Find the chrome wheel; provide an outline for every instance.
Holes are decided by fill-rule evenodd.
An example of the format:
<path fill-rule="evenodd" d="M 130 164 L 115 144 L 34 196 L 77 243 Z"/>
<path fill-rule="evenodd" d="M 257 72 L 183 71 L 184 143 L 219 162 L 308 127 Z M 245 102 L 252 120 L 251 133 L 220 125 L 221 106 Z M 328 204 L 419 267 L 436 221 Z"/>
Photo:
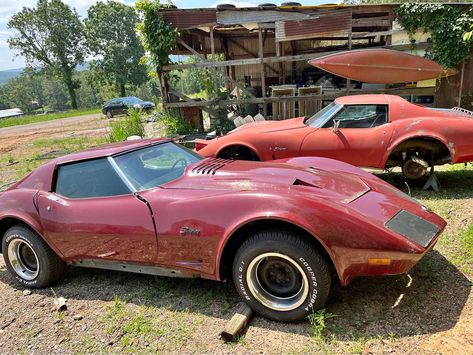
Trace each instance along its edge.
<path fill-rule="evenodd" d="M 263 253 L 252 260 L 248 267 L 246 276 L 248 287 L 253 296 L 262 304 L 271 309 L 279 311 L 291 311 L 303 304 L 307 297 L 309 292 L 309 286 L 308 279 L 301 266 L 294 260 L 286 255 L 278 253 Z"/>
<path fill-rule="evenodd" d="M 23 240 L 18 238 L 12 240 L 8 245 L 8 258 L 15 272 L 23 279 L 29 281 L 34 280 L 38 276 L 39 272 L 39 261 L 38 257 L 32 247 L 27 243 Z"/>

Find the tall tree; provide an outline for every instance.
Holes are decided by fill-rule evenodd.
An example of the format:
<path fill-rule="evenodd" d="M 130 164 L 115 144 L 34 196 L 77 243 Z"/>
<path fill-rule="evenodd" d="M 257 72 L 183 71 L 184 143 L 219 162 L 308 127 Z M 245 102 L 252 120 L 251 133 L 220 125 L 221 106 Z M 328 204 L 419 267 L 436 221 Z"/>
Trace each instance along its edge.
<path fill-rule="evenodd" d="M 115 1 L 110 1 L 106 3 L 100 2 L 89 8 L 88 12 L 88 16 L 85 21 L 87 43 L 92 55 L 102 57 L 102 59 L 94 62 L 92 68 L 98 73 L 100 78 L 107 83 L 116 85 L 122 97 L 126 95 L 126 84 L 137 85 L 144 83 L 147 79 L 146 66 L 140 63 L 140 59 L 145 53 L 135 29 L 136 25 L 139 20 L 134 8 Z"/>
<path fill-rule="evenodd" d="M 26 58 L 28 66 L 34 69 L 43 69 L 56 75 L 67 87 L 72 108 L 77 108 L 76 95 L 75 91 L 77 84 L 73 79 L 73 74 L 77 65 L 83 62 L 86 49 L 85 44 L 84 27 L 76 12 L 60 0 L 39 0 L 36 8 L 25 7 L 18 13 L 13 16 L 8 23 L 8 27 L 18 31 L 8 41 L 10 48 L 16 49 Z"/>

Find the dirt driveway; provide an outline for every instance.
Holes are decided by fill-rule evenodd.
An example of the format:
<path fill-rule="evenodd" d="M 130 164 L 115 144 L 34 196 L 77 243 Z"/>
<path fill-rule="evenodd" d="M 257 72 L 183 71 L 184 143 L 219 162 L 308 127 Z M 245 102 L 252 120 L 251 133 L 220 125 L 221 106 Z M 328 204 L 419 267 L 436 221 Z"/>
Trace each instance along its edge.
<path fill-rule="evenodd" d="M 29 124 L 25 125 L 0 128 L 0 155 L 19 148 L 23 144 L 30 142 L 34 139 L 45 138 L 63 137 L 77 135 L 86 135 L 90 133 L 97 134 L 103 134 L 108 126 L 108 122 L 102 119 L 103 115 L 99 113 L 81 116 Z"/>
<path fill-rule="evenodd" d="M 445 167 L 438 175 L 443 187 L 440 194 L 413 189 L 412 195 L 447 219 L 449 225 L 433 251 L 406 275 L 378 278 L 357 278 L 347 287 L 334 290 L 325 311 L 315 315 L 312 323 L 286 324 L 269 321 L 260 317 L 254 319 L 245 335 L 234 344 L 224 344 L 217 338 L 239 300 L 232 284 L 219 283 L 203 280 L 172 279 L 99 270 L 74 268 L 68 269 L 65 279 L 48 289 L 29 291 L 16 284 L 8 274 L 0 256 L 0 348 L 3 353 L 99 353 L 163 352 L 236 353 L 434 353 L 471 354 L 473 350 L 472 239 L 467 234 L 473 222 L 473 167 Z M 85 148 L 105 141 L 108 123 L 97 114 L 17 127 L 0 129 L 0 184 L 17 178 L 54 155 Z M 379 175 L 401 189 L 406 188 L 401 176 L 395 173 Z M 53 306 L 56 295 L 67 298 L 68 310 L 58 313 Z"/>

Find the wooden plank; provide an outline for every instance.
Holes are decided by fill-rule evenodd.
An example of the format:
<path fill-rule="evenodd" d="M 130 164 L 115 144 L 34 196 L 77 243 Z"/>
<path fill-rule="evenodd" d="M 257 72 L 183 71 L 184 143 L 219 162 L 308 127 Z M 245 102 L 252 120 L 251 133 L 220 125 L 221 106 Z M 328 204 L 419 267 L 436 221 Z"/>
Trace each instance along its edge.
<path fill-rule="evenodd" d="M 176 64 L 163 66 L 163 70 L 166 71 L 196 68 L 222 67 L 229 66 L 252 65 L 259 64 L 279 63 L 299 61 L 303 61 L 316 58 L 327 55 L 340 52 L 340 50 L 334 51 L 316 52 L 297 55 L 276 57 L 254 58 L 232 60 L 216 62 L 218 61 L 210 61 L 202 63 Z M 417 49 L 426 49 L 430 47 L 431 43 L 423 42 L 419 43 L 400 45 L 384 46 L 378 48 L 385 48 L 403 51 Z"/>
<path fill-rule="evenodd" d="M 252 315 L 252 311 L 250 307 L 243 302 L 241 302 L 238 307 L 234 315 L 227 324 L 224 330 L 220 334 L 221 338 L 226 342 L 230 342 L 235 341 L 238 337 L 244 330 L 247 325 L 251 319 Z"/>
<path fill-rule="evenodd" d="M 239 48 L 243 51 L 255 58 L 259 57 L 259 55 L 249 50 L 244 46 L 240 43 L 230 38 L 227 38 L 228 42 L 232 43 L 234 45 Z M 276 70 L 273 66 L 269 65 L 267 65 L 268 68 L 272 70 L 275 74 L 279 74 L 278 70 Z"/>
<path fill-rule="evenodd" d="M 258 52 L 259 58 L 263 59 L 264 55 L 264 47 L 262 30 L 260 27 L 258 30 Z M 261 65 L 261 79 L 262 97 L 265 98 L 266 96 L 265 69 L 265 65 L 263 62 Z M 263 116 L 266 117 L 267 115 L 267 105 L 263 103 Z"/>
<path fill-rule="evenodd" d="M 327 94 L 315 95 L 293 96 L 277 97 L 255 98 L 236 100 L 205 101 L 197 102 L 163 103 L 163 106 L 167 108 L 177 107 L 208 106 L 223 106 L 237 104 L 251 104 L 249 103 L 258 104 L 285 101 L 289 102 L 303 100 L 325 100 L 323 101 L 333 100 L 338 97 L 346 95 L 345 91 L 339 91 L 341 92 Z M 414 88 L 388 89 L 366 90 L 355 89 L 350 92 L 351 95 L 376 94 L 409 95 L 435 95 L 435 87 L 428 87 L 426 88 Z"/>
<path fill-rule="evenodd" d="M 214 27 L 211 27 L 210 30 L 210 39 L 211 49 L 212 59 L 215 59 L 215 50 L 214 33 Z"/>

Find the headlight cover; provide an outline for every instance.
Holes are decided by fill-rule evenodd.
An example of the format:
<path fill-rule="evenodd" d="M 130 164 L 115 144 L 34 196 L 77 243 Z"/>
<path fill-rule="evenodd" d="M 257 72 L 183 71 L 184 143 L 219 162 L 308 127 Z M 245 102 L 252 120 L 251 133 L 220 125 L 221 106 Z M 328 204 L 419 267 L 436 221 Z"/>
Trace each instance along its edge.
<path fill-rule="evenodd" d="M 384 225 L 391 230 L 424 247 L 427 247 L 431 241 L 437 234 L 440 230 L 438 226 L 428 221 L 405 210 L 401 210 Z"/>

